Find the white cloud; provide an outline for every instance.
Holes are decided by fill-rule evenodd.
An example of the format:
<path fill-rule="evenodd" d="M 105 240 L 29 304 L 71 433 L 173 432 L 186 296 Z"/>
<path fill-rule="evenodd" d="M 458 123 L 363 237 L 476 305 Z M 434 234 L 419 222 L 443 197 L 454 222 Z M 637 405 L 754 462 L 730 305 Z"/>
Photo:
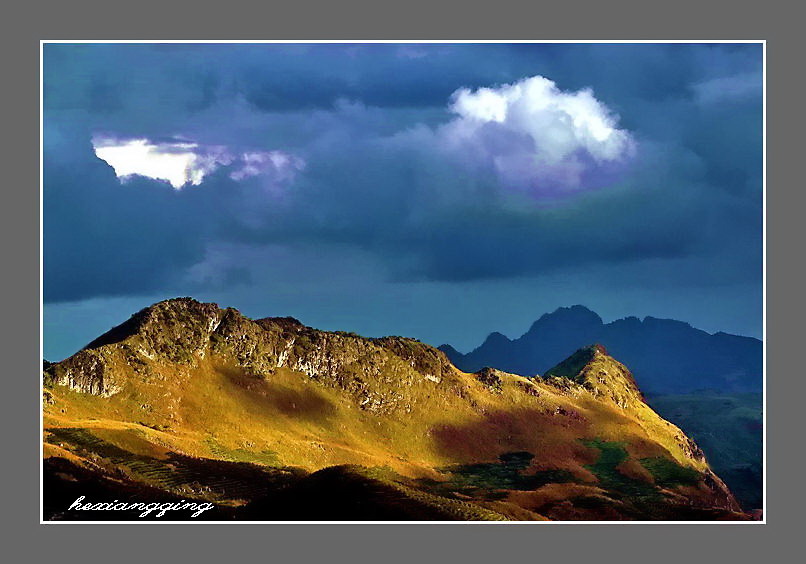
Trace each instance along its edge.
<path fill-rule="evenodd" d="M 559 192 L 577 190 L 602 168 L 609 169 L 633 155 L 635 143 L 628 131 L 617 128 L 618 118 L 603 103 L 596 99 L 590 89 L 568 92 L 560 90 L 553 81 L 541 76 L 535 76 L 510 84 L 474 90 L 463 88 L 454 92 L 449 109 L 457 116 L 442 128 L 440 133 L 446 146 L 473 160 L 491 163 L 502 181 L 510 186 L 530 189 L 538 195 L 556 196 Z"/>
<path fill-rule="evenodd" d="M 235 154 L 225 146 L 215 145 L 201 145 L 197 143 L 184 141 L 157 143 L 144 139 L 120 139 L 112 137 L 94 136 L 93 143 L 96 156 L 114 168 L 117 177 L 124 181 L 134 175 L 167 181 L 176 190 L 188 185 L 199 185 L 205 177 L 220 167 L 233 165 L 234 169 L 229 176 L 237 181 L 256 176 L 266 176 L 272 183 L 286 183 L 293 180 L 295 173 L 304 168 L 304 160 L 281 151 L 249 151 Z"/>
<path fill-rule="evenodd" d="M 154 143 L 146 139 L 130 139 L 124 140 L 97 136 L 92 139 L 96 156 L 113 167 L 117 176 L 122 179 L 138 175 L 169 182 L 177 190 L 188 184 L 199 185 L 205 176 L 223 164 L 229 164 L 233 159 L 222 147 L 200 147 L 197 143 L 186 142 Z"/>
<path fill-rule="evenodd" d="M 240 158 L 241 167 L 229 174 L 233 180 L 239 181 L 249 177 L 264 175 L 280 182 L 290 182 L 298 171 L 304 170 L 305 162 L 298 157 L 281 151 L 252 151 L 243 153 Z"/>

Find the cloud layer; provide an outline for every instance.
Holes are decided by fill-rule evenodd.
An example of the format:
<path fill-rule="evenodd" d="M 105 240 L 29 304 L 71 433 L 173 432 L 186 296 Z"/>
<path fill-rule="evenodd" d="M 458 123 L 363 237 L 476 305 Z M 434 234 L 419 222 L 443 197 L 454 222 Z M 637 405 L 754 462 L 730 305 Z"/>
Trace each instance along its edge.
<path fill-rule="evenodd" d="M 684 319 L 713 310 L 713 316 L 747 328 L 757 325 L 762 256 L 761 47 L 754 45 L 120 45 L 45 45 L 44 50 L 44 295 L 48 305 L 114 296 L 204 295 L 224 303 L 284 296 L 302 311 L 282 311 L 314 322 L 316 315 L 355 301 L 355 328 L 399 315 L 386 292 L 436 315 L 461 316 L 469 304 L 453 303 L 451 311 L 441 309 L 450 290 L 501 316 L 512 315 L 470 287 L 501 282 L 513 296 L 562 295 L 574 280 L 585 280 L 578 302 L 626 307 L 630 295 L 656 296 L 658 302 L 681 304 L 698 295 Z M 447 295 L 421 289 L 443 284 Z M 362 288 L 362 300 L 348 288 Z M 749 304 L 740 316 L 736 304 Z"/>

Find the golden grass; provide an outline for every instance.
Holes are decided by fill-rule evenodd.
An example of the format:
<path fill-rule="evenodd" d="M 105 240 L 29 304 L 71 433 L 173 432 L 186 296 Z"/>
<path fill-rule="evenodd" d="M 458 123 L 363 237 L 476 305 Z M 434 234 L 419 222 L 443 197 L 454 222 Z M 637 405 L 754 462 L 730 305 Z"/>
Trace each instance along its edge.
<path fill-rule="evenodd" d="M 406 477 L 438 477 L 437 468 L 452 464 L 495 460 L 503 452 L 526 451 L 536 454 L 531 469 L 567 469 L 583 480 L 594 480 L 584 465 L 594 462 L 598 452 L 579 443 L 580 437 L 624 442 L 632 458 L 670 456 L 682 464 L 700 469 L 703 465 L 685 456 L 674 437 L 680 432 L 645 406 L 626 411 L 579 388 L 566 393 L 542 382 L 505 374 L 501 393 L 494 393 L 471 375 L 459 372 L 437 383 L 424 379 L 408 382 L 372 382 L 388 393 L 398 387 L 409 408 L 397 407 L 381 415 L 361 408 L 354 395 L 283 368 L 264 379 L 245 375 L 236 366 L 207 358 L 194 367 L 170 364 L 158 365 L 151 377 L 122 372 L 122 390 L 108 399 L 79 393 L 58 385 L 52 389 L 54 403 L 45 408 L 45 426 L 87 427 L 106 440 L 132 452 L 163 455 L 170 450 L 194 456 L 221 457 L 221 452 L 274 453 L 279 464 L 299 467 L 312 471 L 338 464 L 387 466 Z M 635 465 L 626 464 L 625 472 L 642 474 Z M 524 384 L 535 388 L 537 395 L 524 393 Z"/>

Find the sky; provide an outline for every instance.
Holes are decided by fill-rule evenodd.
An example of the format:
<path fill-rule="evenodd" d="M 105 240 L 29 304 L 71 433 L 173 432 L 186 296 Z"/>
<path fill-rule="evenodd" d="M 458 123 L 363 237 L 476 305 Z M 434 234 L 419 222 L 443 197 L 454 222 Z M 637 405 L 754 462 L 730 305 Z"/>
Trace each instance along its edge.
<path fill-rule="evenodd" d="M 763 52 L 760 44 L 403 44 L 46 44 L 43 48 L 43 343 L 45 359 L 61 360 L 143 307 L 169 297 L 186 296 L 237 308 L 249 317 L 294 316 L 309 326 L 373 336 L 404 335 L 467 352 L 493 331 L 519 337 L 541 315 L 564 305 L 583 304 L 610 320 L 632 315 L 680 319 L 708 331 L 763 336 Z"/>

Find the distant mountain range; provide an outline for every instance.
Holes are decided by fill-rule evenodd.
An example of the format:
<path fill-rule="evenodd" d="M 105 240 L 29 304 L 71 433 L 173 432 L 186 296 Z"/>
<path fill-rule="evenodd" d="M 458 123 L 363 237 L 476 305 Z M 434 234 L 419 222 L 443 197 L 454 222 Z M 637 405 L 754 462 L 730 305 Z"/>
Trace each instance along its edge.
<path fill-rule="evenodd" d="M 525 334 L 513 340 L 498 332 L 491 333 L 481 345 L 467 354 L 462 354 L 448 344 L 439 347 L 458 368 L 472 373 L 486 366 L 527 376 L 541 374 L 568 357 L 584 343 L 600 343 L 615 357 L 629 366 L 642 390 L 648 394 L 674 394 L 705 390 L 733 393 L 761 392 L 763 379 L 763 344 L 759 339 L 720 332 L 713 334 L 695 328 L 685 322 L 667 319 L 627 317 L 605 324 L 599 315 L 584 306 L 561 307 L 540 317 Z"/>

